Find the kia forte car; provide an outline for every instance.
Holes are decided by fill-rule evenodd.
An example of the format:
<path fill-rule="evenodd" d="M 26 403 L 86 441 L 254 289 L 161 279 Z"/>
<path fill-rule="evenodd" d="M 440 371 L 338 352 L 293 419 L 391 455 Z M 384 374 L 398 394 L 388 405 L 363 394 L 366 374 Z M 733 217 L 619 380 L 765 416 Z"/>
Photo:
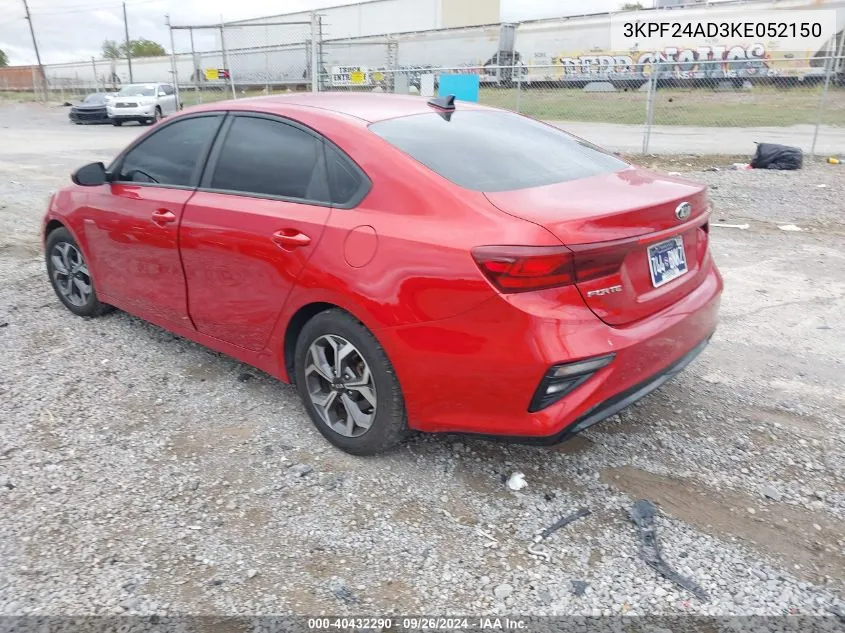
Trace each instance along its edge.
<path fill-rule="evenodd" d="M 710 204 L 704 186 L 643 170 L 559 129 L 518 114 L 443 97 L 429 101 L 413 96 L 326 93 L 253 98 L 196 107 L 164 120 L 134 141 L 107 166 L 94 162 L 74 172 L 73 184 L 53 195 L 43 225 L 47 271 L 58 298 L 76 315 L 93 317 L 115 307 L 254 366 L 286 382 L 294 383 L 316 428 L 334 445 L 353 454 L 374 454 L 395 445 L 410 431 L 467 433 L 554 444 L 611 415 L 663 384 L 701 352 L 716 328 L 722 281 L 709 251 Z"/>

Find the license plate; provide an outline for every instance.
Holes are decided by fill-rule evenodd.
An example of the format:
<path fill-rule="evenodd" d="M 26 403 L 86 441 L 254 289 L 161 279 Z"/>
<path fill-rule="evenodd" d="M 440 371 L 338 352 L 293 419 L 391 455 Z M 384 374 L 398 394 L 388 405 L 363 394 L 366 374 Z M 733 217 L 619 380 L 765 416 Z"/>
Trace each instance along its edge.
<path fill-rule="evenodd" d="M 682 236 L 676 237 L 648 247 L 648 257 L 653 287 L 659 287 L 688 272 Z"/>

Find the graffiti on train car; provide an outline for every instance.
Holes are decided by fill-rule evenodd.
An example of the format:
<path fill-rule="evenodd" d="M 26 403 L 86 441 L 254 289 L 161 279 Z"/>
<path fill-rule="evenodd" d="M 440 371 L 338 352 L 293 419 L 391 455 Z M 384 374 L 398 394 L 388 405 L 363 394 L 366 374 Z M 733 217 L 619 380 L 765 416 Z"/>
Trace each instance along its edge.
<path fill-rule="evenodd" d="M 788 53 L 772 53 L 761 43 L 740 46 L 704 46 L 692 48 L 670 47 L 656 52 L 622 53 L 603 51 L 598 52 L 562 54 L 551 56 L 544 53 L 535 53 L 534 59 L 528 62 L 529 75 L 565 80 L 588 79 L 603 76 L 615 78 L 648 78 L 658 64 L 660 76 L 671 76 L 681 79 L 712 78 L 744 78 L 782 76 L 801 76 L 815 73 L 806 59 L 799 59 Z"/>

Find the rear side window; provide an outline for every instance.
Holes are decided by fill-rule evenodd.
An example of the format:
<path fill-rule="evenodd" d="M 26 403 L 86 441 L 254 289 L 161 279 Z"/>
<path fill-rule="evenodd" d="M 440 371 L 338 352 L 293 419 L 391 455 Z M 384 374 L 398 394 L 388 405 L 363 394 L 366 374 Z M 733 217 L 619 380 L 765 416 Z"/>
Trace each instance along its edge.
<path fill-rule="evenodd" d="M 272 197 L 281 197 L 328 203 L 329 199 L 328 185 L 322 158 L 322 142 L 311 134 L 280 121 L 257 117 L 239 116 L 234 120 L 222 146 L 210 184 L 211 189 Z"/>
<path fill-rule="evenodd" d="M 505 191 L 554 184 L 621 170 L 627 167 L 627 163 L 600 149 L 577 139 L 556 128 L 513 113 L 496 111 L 456 111 L 448 119 L 434 112 L 391 119 L 371 124 L 370 130 L 432 170 L 456 184 L 467 189 L 486 192 Z"/>
<path fill-rule="evenodd" d="M 119 176 L 119 181 L 181 186 L 193 186 L 194 175 L 199 161 L 216 130 L 219 123 L 220 116 L 206 116 L 179 120 L 154 133 L 128 152 L 121 164 Z"/>
<path fill-rule="evenodd" d="M 369 186 L 369 181 L 349 158 L 340 151 L 328 144 L 325 147 L 327 168 L 331 192 L 332 202 L 339 206 L 354 206 L 363 196 Z"/>

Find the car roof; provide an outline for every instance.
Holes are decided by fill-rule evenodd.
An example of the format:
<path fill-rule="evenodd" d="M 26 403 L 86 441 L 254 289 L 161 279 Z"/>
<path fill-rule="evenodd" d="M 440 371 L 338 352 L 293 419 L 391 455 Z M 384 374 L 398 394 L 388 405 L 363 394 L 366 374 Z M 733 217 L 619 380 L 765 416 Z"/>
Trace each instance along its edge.
<path fill-rule="evenodd" d="M 441 111 L 429 105 L 427 98 L 417 96 L 354 92 L 323 92 L 319 93 L 302 93 L 287 95 L 274 95 L 232 100 L 225 103 L 208 104 L 201 109 L 259 110 L 266 112 L 283 114 L 288 106 L 308 107 L 321 109 L 371 122 L 416 114 L 436 112 Z M 457 110 L 489 110 L 492 109 L 475 103 L 455 101 L 455 105 Z"/>

